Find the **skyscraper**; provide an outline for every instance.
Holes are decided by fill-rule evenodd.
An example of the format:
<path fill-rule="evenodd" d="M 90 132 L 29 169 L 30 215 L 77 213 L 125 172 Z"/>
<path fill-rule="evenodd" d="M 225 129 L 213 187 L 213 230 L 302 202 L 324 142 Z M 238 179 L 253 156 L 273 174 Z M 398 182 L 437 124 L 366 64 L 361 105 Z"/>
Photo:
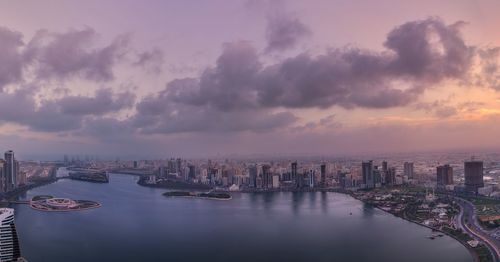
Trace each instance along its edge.
<path fill-rule="evenodd" d="M 4 169 L 6 181 L 6 187 L 7 191 L 9 191 L 15 189 L 18 185 L 18 172 L 19 166 L 17 161 L 15 159 L 13 150 L 9 150 L 5 152 L 5 158 Z"/>
<path fill-rule="evenodd" d="M 297 162 L 293 162 L 291 165 L 291 168 L 292 178 L 295 179 L 296 188 L 301 188 L 302 184 L 302 177 L 298 174 L 297 169 Z"/>
<path fill-rule="evenodd" d="M 249 167 L 249 180 L 250 187 L 255 188 L 257 187 L 257 176 L 258 172 L 257 167 L 256 165 L 253 165 Z"/>
<path fill-rule="evenodd" d="M 5 173 L 4 162 L 5 164 L 4 160 L 0 159 L 0 192 L 6 192 L 8 191 L 7 186 L 7 181 Z"/>
<path fill-rule="evenodd" d="M 14 209 L 8 208 L 0 208 L 0 219 L 1 223 L 0 228 L 0 261 L 20 261 L 21 255 L 19 243 L 17 233 L 14 222 Z"/>
<path fill-rule="evenodd" d="M 441 186 L 442 187 L 448 185 L 452 185 L 453 183 L 453 169 L 450 165 L 446 164 L 446 165 L 439 166 L 436 168 L 437 180 L 437 186 Z"/>
<path fill-rule="evenodd" d="M 413 179 L 414 175 L 414 166 L 413 162 L 404 162 L 404 176 L 407 176 L 409 180 L 410 179 Z"/>
<path fill-rule="evenodd" d="M 266 164 L 262 166 L 262 179 L 263 183 L 262 187 L 265 189 L 271 188 L 272 186 L 272 182 L 271 170 L 271 166 Z"/>
<path fill-rule="evenodd" d="M 386 170 L 388 171 L 385 171 L 385 184 L 388 185 L 395 185 L 396 181 L 396 171 L 395 167 L 391 167 Z"/>
<path fill-rule="evenodd" d="M 324 164 L 321 164 L 320 168 L 321 180 L 321 186 L 324 187 L 326 186 L 326 164 L 322 163 Z"/>
<path fill-rule="evenodd" d="M 315 175 L 314 170 L 310 170 L 308 174 L 308 184 L 310 188 L 314 188 L 315 186 Z"/>
<path fill-rule="evenodd" d="M 188 177 L 191 179 L 195 179 L 196 175 L 195 170 L 195 166 L 191 164 L 187 167 L 189 168 L 189 172 Z"/>
<path fill-rule="evenodd" d="M 383 161 L 382 164 L 382 171 L 384 172 L 388 171 L 388 165 L 387 161 Z"/>
<path fill-rule="evenodd" d="M 373 161 L 369 160 L 371 161 L 366 162 L 362 162 L 362 168 L 363 184 L 364 184 L 366 188 L 374 188 L 373 168 Z"/>
<path fill-rule="evenodd" d="M 483 163 L 482 161 L 478 161 L 470 160 L 472 161 L 468 161 L 464 162 L 464 171 L 465 183 L 465 187 L 467 191 L 476 193 L 478 192 L 478 188 L 484 187 L 483 176 Z"/>

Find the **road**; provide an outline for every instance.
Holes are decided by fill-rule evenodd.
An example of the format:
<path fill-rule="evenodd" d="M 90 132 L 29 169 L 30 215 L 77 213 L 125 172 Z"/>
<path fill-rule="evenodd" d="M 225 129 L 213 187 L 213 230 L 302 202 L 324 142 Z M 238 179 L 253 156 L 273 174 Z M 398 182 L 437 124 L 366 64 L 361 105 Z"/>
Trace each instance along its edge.
<path fill-rule="evenodd" d="M 474 205 L 468 201 L 461 199 L 457 198 L 457 202 L 461 207 L 460 212 L 458 216 L 458 226 L 470 235 L 474 236 L 478 240 L 484 243 L 488 248 L 493 256 L 495 262 L 500 262 L 500 245 L 499 241 L 489 234 L 491 233 L 483 230 L 479 225 L 476 219 Z M 468 223 L 465 222 L 466 219 Z"/>

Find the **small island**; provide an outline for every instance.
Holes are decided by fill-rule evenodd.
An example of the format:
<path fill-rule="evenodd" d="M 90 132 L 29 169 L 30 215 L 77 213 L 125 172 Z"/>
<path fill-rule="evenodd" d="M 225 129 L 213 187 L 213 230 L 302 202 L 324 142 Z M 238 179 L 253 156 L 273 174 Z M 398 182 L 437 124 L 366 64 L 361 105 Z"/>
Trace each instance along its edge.
<path fill-rule="evenodd" d="M 179 197 L 200 198 L 206 199 L 225 200 L 229 200 L 232 198 L 230 194 L 224 193 L 216 193 L 212 192 L 202 193 L 198 193 L 186 191 L 168 191 L 170 192 L 166 192 L 162 195 L 169 197 Z"/>
<path fill-rule="evenodd" d="M 109 177 L 107 173 L 108 172 L 92 172 L 88 171 L 86 172 L 73 172 L 68 175 L 70 179 L 83 181 L 97 183 L 109 183 Z"/>
<path fill-rule="evenodd" d="M 100 207 L 101 205 L 96 202 L 88 200 L 74 200 L 66 198 L 56 198 L 52 196 L 46 195 L 40 195 L 32 198 L 29 204 L 34 209 L 40 211 L 53 211 L 57 212 L 66 211 L 74 211 L 83 210 Z"/>

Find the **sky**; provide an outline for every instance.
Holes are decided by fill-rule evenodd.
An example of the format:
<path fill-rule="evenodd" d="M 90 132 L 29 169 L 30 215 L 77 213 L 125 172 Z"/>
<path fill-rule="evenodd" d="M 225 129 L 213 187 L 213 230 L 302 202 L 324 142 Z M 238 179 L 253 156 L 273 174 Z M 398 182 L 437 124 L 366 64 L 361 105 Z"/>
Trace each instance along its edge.
<path fill-rule="evenodd" d="M 468 1 L 464 0 L 427 1 L 312 0 L 268 1 L 263 0 L 205 1 L 92 1 L 50 0 L 46 1 L 0 1 L 0 150 L 12 149 L 24 157 L 57 156 L 79 154 L 141 158 L 276 155 L 342 155 L 364 153 L 372 154 L 425 151 L 479 151 L 500 149 L 500 105 L 500 15 L 500 2 L 493 0 Z"/>

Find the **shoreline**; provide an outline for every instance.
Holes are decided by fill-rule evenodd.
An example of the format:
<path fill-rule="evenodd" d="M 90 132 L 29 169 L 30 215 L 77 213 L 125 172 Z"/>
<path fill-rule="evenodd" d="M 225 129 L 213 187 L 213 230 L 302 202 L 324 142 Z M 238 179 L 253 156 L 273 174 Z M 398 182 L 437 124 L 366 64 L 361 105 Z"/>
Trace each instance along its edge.
<path fill-rule="evenodd" d="M 166 196 L 164 197 L 171 198 L 188 198 L 197 199 L 212 200 L 227 201 L 232 199 L 232 195 L 230 198 L 222 199 L 224 198 L 213 198 L 207 197 L 191 196 Z"/>
<path fill-rule="evenodd" d="M 402 216 L 398 216 L 390 212 L 385 210 L 380 207 L 364 201 L 358 198 L 351 194 L 346 193 L 342 193 L 342 194 L 346 194 L 359 201 L 373 208 L 375 208 L 393 216 L 394 217 L 399 218 L 408 222 L 410 222 L 423 227 L 430 229 L 434 231 L 440 232 L 454 239 L 464 246 L 469 252 L 472 256 L 474 262 L 478 262 L 480 261 L 478 253 L 469 245 L 465 242 L 462 241 L 455 236 L 448 233 L 440 229 L 434 228 L 431 227 L 416 221 L 406 218 Z"/>
<path fill-rule="evenodd" d="M 98 208 L 102 207 L 102 206 L 99 202 L 97 206 L 83 208 L 75 209 L 57 210 L 49 210 L 39 209 L 32 206 L 30 202 L 30 208 L 37 211 L 46 212 L 66 212 L 81 211 L 85 210 Z"/>
<path fill-rule="evenodd" d="M 58 181 L 61 178 L 55 178 L 50 180 L 24 186 L 13 191 L 5 193 L 2 197 L 3 201 L 11 201 L 18 197 L 22 194 L 27 192 L 28 191 L 36 188 L 39 187 L 51 184 Z"/>

